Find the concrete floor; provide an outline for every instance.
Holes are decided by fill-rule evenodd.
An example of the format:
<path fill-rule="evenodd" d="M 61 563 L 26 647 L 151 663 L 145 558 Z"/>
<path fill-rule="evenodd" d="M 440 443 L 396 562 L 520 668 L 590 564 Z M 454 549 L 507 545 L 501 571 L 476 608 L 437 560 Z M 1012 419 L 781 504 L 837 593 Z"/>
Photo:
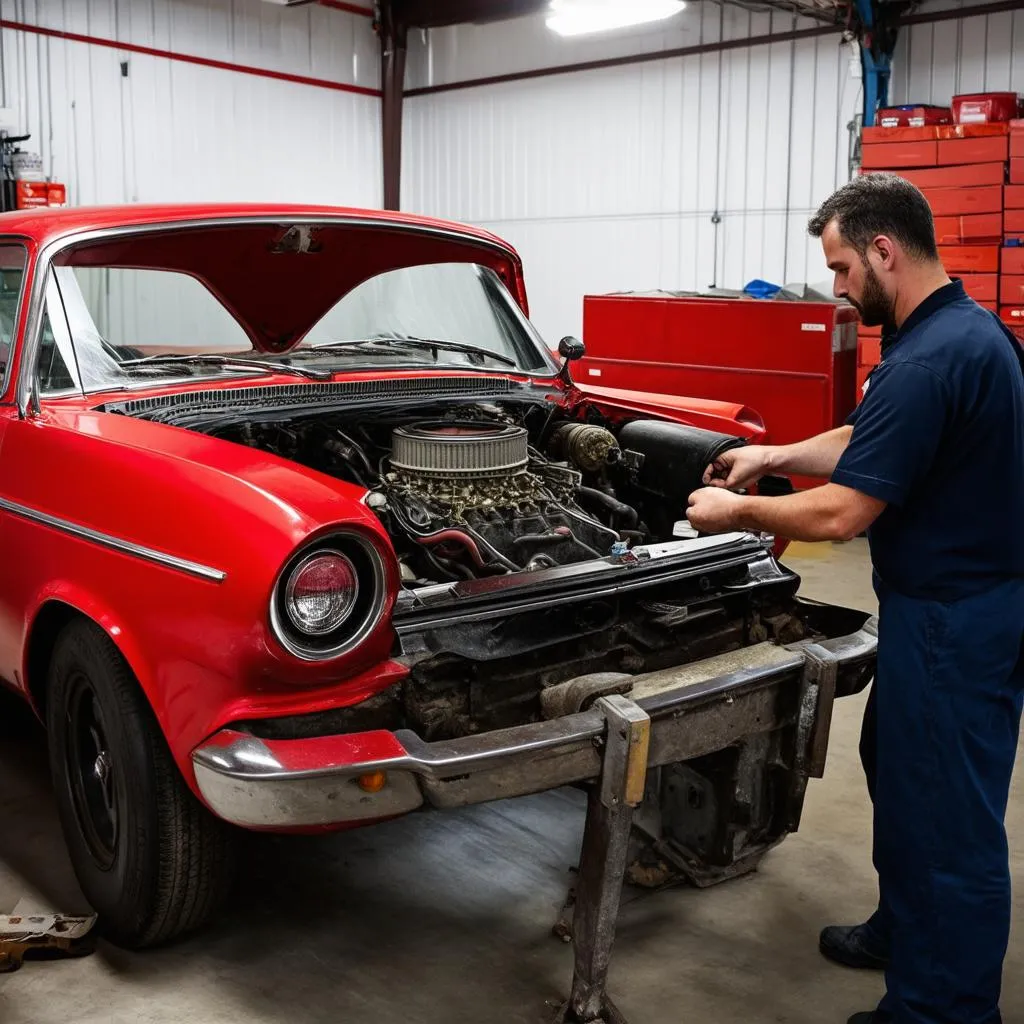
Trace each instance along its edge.
<path fill-rule="evenodd" d="M 579 793 L 562 791 L 454 813 L 421 815 L 359 832 L 314 839 L 256 838 L 246 849 L 244 874 L 231 909 L 211 930 L 171 948 L 140 955 L 105 947 L 84 960 L 27 963 L 20 972 L 0 977 L 1 1024 L 122 1024 L 152 1022 L 356 1024 L 541 1024 L 571 977 L 571 951 L 548 936 L 578 854 L 584 807 Z M 880 975 L 834 968 L 816 952 L 817 930 L 833 921 L 857 922 L 873 908 L 874 886 L 869 853 L 869 807 L 856 754 L 863 696 L 837 704 L 826 778 L 810 784 L 801 831 L 768 856 L 756 874 L 705 892 L 682 888 L 654 894 L 626 891 L 611 977 L 611 993 L 632 1024 L 771 1022 L 826 1024 L 873 1005 L 883 988 Z M 55 817 L 40 734 L 0 739 L 0 910 L 7 913 L 20 901 L 72 911 L 82 909 Z M 865 545 L 859 541 L 841 546 L 799 547 L 786 561 L 802 574 L 807 595 L 873 610 Z M 1024 1021 L 1024 947 L 1017 930 L 1005 968 L 1004 1020 Z M 1018 786 L 1011 800 L 1009 823 L 1015 879 L 1024 874 L 1024 802 Z"/>

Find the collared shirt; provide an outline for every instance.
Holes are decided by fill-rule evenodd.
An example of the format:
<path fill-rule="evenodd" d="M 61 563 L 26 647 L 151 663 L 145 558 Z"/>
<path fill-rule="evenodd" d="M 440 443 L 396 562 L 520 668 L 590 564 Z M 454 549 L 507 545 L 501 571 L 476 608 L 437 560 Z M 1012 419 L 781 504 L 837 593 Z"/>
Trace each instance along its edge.
<path fill-rule="evenodd" d="M 948 601 L 980 592 L 1012 577 L 1024 577 L 1024 352 L 997 318 L 968 298 L 959 280 L 930 294 L 885 341 L 882 361 L 869 379 L 862 402 L 848 421 L 854 426 L 851 440 L 831 480 L 888 503 L 868 532 L 874 568 L 885 584 L 909 596 Z"/>

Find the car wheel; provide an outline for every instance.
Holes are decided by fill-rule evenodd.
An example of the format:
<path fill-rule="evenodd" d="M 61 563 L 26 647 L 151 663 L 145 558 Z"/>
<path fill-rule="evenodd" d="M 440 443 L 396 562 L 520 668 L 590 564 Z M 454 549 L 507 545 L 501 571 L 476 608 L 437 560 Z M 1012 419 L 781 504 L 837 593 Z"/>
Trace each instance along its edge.
<path fill-rule="evenodd" d="M 102 931 L 115 943 L 134 949 L 158 944 L 204 924 L 217 909 L 229 887 L 232 873 L 232 837 L 228 826 L 211 815 L 189 791 L 173 761 L 155 717 L 135 677 L 112 641 L 94 624 L 81 620 L 69 624 L 57 638 L 50 665 L 46 709 L 51 769 L 63 828 L 80 887 L 100 917 Z"/>

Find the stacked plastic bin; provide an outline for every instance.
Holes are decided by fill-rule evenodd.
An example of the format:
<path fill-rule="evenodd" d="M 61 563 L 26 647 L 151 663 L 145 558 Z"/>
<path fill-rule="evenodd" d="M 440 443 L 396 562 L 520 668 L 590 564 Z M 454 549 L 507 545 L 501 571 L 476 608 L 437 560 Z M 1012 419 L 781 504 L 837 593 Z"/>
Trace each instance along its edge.
<path fill-rule="evenodd" d="M 949 276 L 961 279 L 968 294 L 985 307 L 1015 321 L 1024 341 L 1024 120 L 1016 120 L 1020 104 L 1015 92 L 953 97 L 951 108 L 904 108 L 881 112 L 880 126 L 862 129 L 862 173 L 885 170 L 899 174 L 922 189 L 932 209 L 941 259 Z M 858 335 L 858 395 L 863 383 L 880 359 L 880 328 L 860 328 Z M 1011 148 L 1020 155 L 1011 160 Z"/>

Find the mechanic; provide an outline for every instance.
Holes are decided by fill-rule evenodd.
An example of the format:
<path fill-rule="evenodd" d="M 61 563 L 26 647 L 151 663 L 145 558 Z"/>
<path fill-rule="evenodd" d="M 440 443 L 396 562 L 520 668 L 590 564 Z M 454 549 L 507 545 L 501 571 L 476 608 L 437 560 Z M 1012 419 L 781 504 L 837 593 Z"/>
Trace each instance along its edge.
<path fill-rule="evenodd" d="M 700 531 L 754 530 L 805 541 L 838 541 L 868 532 L 880 613 L 876 678 L 865 713 L 861 752 L 874 807 L 874 863 L 879 877 L 879 908 L 864 925 L 824 929 L 820 947 L 828 957 L 853 966 L 886 966 L 886 992 L 877 1009 L 850 1017 L 850 1024 L 992 1024 L 1000 1021 L 998 1003 L 1010 922 L 1010 879 L 1004 818 L 1016 750 L 1024 687 L 1024 357 L 1009 331 L 946 276 L 938 256 L 932 216 L 922 193 L 899 176 L 878 173 L 858 177 L 827 199 L 809 223 L 810 234 L 821 239 L 836 295 L 854 304 L 866 325 L 886 325 L 881 363 L 868 380 L 861 403 L 845 426 L 789 447 L 751 446 L 727 452 L 705 472 L 705 486 L 690 497 L 689 521 Z M 761 497 L 734 493 L 770 473 L 812 475 L 830 482 L 789 496 Z"/>

